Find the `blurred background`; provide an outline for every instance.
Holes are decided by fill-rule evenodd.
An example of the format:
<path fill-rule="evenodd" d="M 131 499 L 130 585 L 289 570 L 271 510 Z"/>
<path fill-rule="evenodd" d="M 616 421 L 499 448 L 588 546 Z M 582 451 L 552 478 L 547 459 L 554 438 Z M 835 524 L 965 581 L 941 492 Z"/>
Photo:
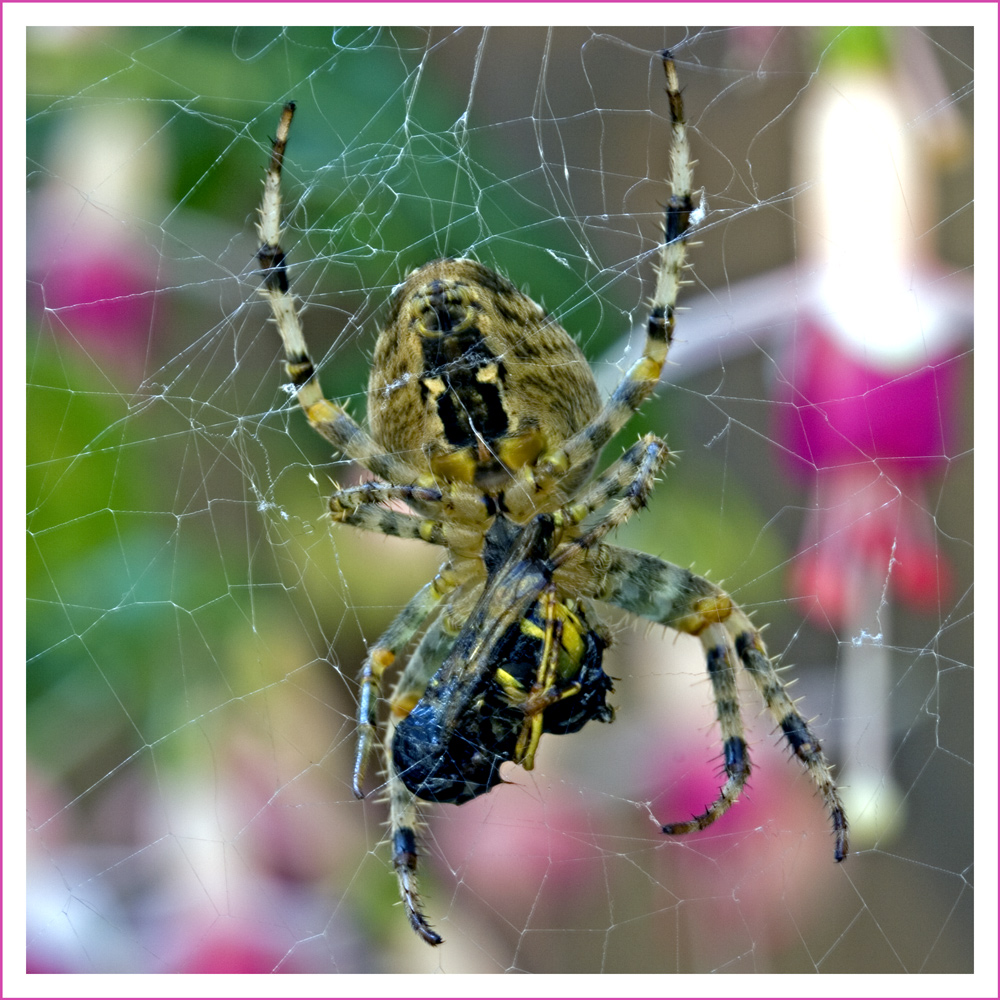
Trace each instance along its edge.
<path fill-rule="evenodd" d="M 27 968 L 35 972 L 967 972 L 972 970 L 972 29 L 38 28 L 28 31 Z M 390 290 L 407 270 L 443 254 L 468 254 L 503 272 L 559 317 L 610 387 L 641 340 L 666 184 L 668 117 L 658 48 L 675 50 L 705 206 L 668 383 L 604 456 L 608 461 L 644 430 L 665 434 L 676 457 L 649 507 L 618 540 L 710 575 L 755 614 L 847 788 L 855 853 L 835 867 L 825 810 L 748 690 L 744 706 L 756 768 L 747 795 L 716 826 L 692 838 L 665 840 L 658 827 L 696 811 L 716 793 L 720 755 L 708 682 L 697 645 L 612 615 L 616 723 L 542 742 L 537 768 L 469 805 L 427 807 L 421 870 L 427 913 L 447 944 L 431 950 L 411 933 L 397 902 L 378 789 L 358 803 L 350 791 L 358 671 L 367 647 L 436 567 L 439 551 L 328 526 L 325 497 L 364 476 L 311 433 L 284 388 L 278 340 L 257 290 L 255 218 L 269 145 L 284 100 L 299 103 L 284 176 L 291 275 L 326 392 L 362 416 L 371 349 Z"/>

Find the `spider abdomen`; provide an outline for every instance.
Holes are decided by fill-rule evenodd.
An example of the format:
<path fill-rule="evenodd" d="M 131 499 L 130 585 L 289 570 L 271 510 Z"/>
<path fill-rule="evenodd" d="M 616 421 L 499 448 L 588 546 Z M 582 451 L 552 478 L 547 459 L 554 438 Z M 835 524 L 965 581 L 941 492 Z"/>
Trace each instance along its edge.
<path fill-rule="evenodd" d="M 532 300 L 501 275 L 470 259 L 445 259 L 432 262 L 412 272 L 398 288 L 377 344 L 369 387 L 368 410 L 373 437 L 389 452 L 400 453 L 444 482 L 467 482 L 490 492 L 499 491 L 516 471 L 587 425 L 602 405 L 591 369 L 573 338 Z"/>

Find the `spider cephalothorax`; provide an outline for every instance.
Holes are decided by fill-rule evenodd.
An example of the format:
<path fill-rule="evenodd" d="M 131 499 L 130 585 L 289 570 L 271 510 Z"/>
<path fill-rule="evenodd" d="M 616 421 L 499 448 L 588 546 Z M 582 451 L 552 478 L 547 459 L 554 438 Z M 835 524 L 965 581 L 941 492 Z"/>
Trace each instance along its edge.
<path fill-rule="evenodd" d="M 374 354 L 368 397 L 368 432 L 322 394 L 305 343 L 280 244 L 280 176 L 294 105 L 285 106 L 272 152 L 259 225 L 265 291 L 284 345 L 287 371 L 309 421 L 339 452 L 369 469 L 378 480 L 335 492 L 329 501 L 333 520 L 375 532 L 422 540 L 445 549 L 438 575 L 415 595 L 370 650 L 362 668 L 354 791 L 361 797 L 366 763 L 377 743 L 378 707 L 385 672 L 411 649 L 390 695 L 384 743 L 393 861 L 409 921 L 428 944 L 442 942 L 423 914 L 417 891 L 417 800 L 462 803 L 501 783 L 500 766 L 507 761 L 531 769 L 541 735 L 575 733 L 592 720 L 611 721 L 611 681 L 601 666 L 608 637 L 593 602 L 602 602 L 698 637 L 704 647 L 722 741 L 725 780 L 714 802 L 692 820 L 664 825 L 666 834 L 686 834 L 709 826 L 737 800 L 751 771 L 735 683 L 738 668 L 747 671 L 795 755 L 806 768 L 831 813 L 837 861 L 847 853 L 847 820 L 820 744 L 790 698 L 748 616 L 715 584 L 669 562 L 607 543 L 604 538 L 644 504 L 668 451 L 662 439 L 647 434 L 595 479 L 591 477 L 601 450 L 656 387 L 672 339 L 675 311 L 695 209 L 683 108 L 673 60 L 663 52 L 672 135 L 671 186 L 643 354 L 603 403 L 590 368 L 577 344 L 553 318 L 506 279 L 471 259 L 442 259 L 418 268 L 396 290 Z M 402 501 L 410 511 L 387 506 Z"/>

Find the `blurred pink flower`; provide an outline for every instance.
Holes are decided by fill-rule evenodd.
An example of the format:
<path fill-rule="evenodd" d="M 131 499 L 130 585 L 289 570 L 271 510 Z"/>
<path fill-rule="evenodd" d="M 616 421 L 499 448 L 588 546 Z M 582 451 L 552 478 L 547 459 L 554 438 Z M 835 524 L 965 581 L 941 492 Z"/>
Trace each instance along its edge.
<path fill-rule="evenodd" d="M 27 246 L 28 300 L 32 310 L 58 335 L 67 335 L 88 348 L 95 347 L 120 365 L 141 365 L 145 359 L 154 322 L 162 322 L 162 308 L 155 293 L 162 278 L 163 261 L 156 246 L 145 234 L 159 232 L 154 221 L 161 213 L 167 155 L 159 122 L 136 105 L 79 112 L 51 133 L 48 176 L 29 192 Z"/>
<path fill-rule="evenodd" d="M 827 914 L 814 903 L 831 889 L 839 867 L 832 863 L 832 842 L 826 816 L 809 783 L 762 726 L 749 734 L 753 772 L 739 800 L 709 828 L 691 835 L 665 838 L 665 849 L 658 852 L 661 880 L 681 902 L 690 950 L 685 960 L 694 968 L 712 968 L 731 960 L 743 933 L 756 965 L 765 970 L 771 958 L 794 946 L 809 926 L 821 922 Z M 716 798 L 721 782 L 717 767 L 705 757 L 703 741 L 691 739 L 684 748 L 657 755 L 648 773 L 652 804 L 658 821 L 678 821 L 699 813 Z"/>
<path fill-rule="evenodd" d="M 793 397 L 780 411 L 778 437 L 786 449 L 793 475 L 807 475 L 815 484 L 816 502 L 809 512 L 798 557 L 793 567 L 791 591 L 803 598 L 811 615 L 839 627 L 851 622 L 859 575 L 888 583 L 889 589 L 899 600 L 918 611 L 932 611 L 948 598 L 952 573 L 937 550 L 931 507 L 925 500 L 925 481 L 943 469 L 951 452 L 961 370 L 957 357 L 930 360 L 909 370 L 893 371 L 857 359 L 814 321 L 801 327 L 790 381 Z"/>
<path fill-rule="evenodd" d="M 586 810 L 578 797 L 557 783 L 549 784 L 542 778 L 543 789 L 536 795 L 532 778 L 518 768 L 509 768 L 506 777 L 521 788 L 500 786 L 498 795 L 483 796 L 456 809 L 449 809 L 435 825 L 435 837 L 445 858 L 462 872 L 462 880 L 503 912 L 516 902 L 534 903 L 543 884 L 564 903 L 574 899 L 581 901 L 591 894 L 594 868 L 602 853 Z"/>
<path fill-rule="evenodd" d="M 929 137 L 912 127 L 912 81 L 891 63 L 891 35 L 854 29 L 836 34 L 829 65 L 804 97 L 797 119 L 796 174 L 805 182 L 798 215 L 803 261 L 816 272 L 816 293 L 803 311 L 785 366 L 785 394 L 776 433 L 795 472 L 815 477 L 815 500 L 793 575 L 792 591 L 807 598 L 809 614 L 838 628 L 854 626 L 861 610 L 887 591 L 917 610 L 930 610 L 947 596 L 951 574 L 936 549 L 931 506 L 924 502 L 925 485 L 953 456 L 963 332 L 949 296 L 950 270 L 937 260 L 933 239 L 939 221 L 931 167 L 935 159 L 959 156 L 960 138 L 949 153 L 938 142 L 947 132 L 943 117 Z M 942 87 L 929 52 L 921 87 Z"/>
<path fill-rule="evenodd" d="M 58 330 L 63 330 L 77 341 L 109 351 L 134 353 L 140 359 L 154 318 L 156 298 L 154 294 L 157 260 L 147 247 L 131 245 L 125 237 L 116 243 L 95 238 L 90 234 L 79 238 L 79 243 L 62 249 L 50 262 L 44 275 L 36 275 L 40 287 L 33 298 L 36 309 L 51 314 Z"/>
<path fill-rule="evenodd" d="M 226 921 L 225 925 L 217 927 L 193 942 L 191 952 L 182 958 L 175 971 L 184 974 L 198 973 L 219 974 L 259 974 L 305 972 L 312 970 L 292 967 L 286 962 L 287 949 L 275 945 L 272 934 L 266 933 L 268 929 L 261 913 L 256 921 Z"/>

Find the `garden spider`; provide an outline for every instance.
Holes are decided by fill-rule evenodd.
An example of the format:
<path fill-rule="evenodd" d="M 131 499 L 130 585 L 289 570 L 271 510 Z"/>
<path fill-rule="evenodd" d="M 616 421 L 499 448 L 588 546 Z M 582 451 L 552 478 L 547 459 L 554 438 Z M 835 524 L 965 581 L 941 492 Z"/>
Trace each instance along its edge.
<path fill-rule="evenodd" d="M 391 692 L 384 747 L 392 859 L 409 923 L 429 945 L 442 942 L 423 914 L 417 888 L 417 800 L 463 803 L 502 782 L 500 766 L 509 760 L 530 770 L 542 733 L 575 733 L 590 720 L 611 721 L 606 696 L 613 686 L 600 663 L 609 639 L 591 604 L 596 600 L 698 637 L 704 647 L 722 739 L 725 780 L 714 802 L 692 819 L 662 826 L 672 836 L 705 829 L 736 802 L 751 772 L 735 680 L 739 664 L 750 676 L 793 751 L 804 765 L 831 813 L 837 862 L 848 853 L 847 822 L 832 774 L 818 742 L 775 671 L 756 627 L 723 590 L 707 580 L 666 561 L 605 543 L 604 537 L 644 505 L 668 450 L 659 437 L 644 436 L 595 480 L 589 480 L 600 452 L 656 387 L 670 345 L 692 220 L 696 217 L 682 100 L 672 57 L 663 51 L 672 133 L 670 194 L 644 353 L 602 404 L 590 366 L 572 338 L 533 301 L 502 277 L 470 259 L 438 259 L 410 273 L 395 291 L 375 351 L 368 392 L 368 432 L 322 394 L 289 288 L 281 234 L 280 177 L 294 104 L 285 105 L 272 151 L 258 225 L 264 290 L 284 345 L 288 375 L 312 427 L 345 456 L 368 468 L 378 479 L 334 492 L 329 502 L 332 520 L 382 534 L 424 540 L 446 551 L 439 572 L 408 603 L 370 650 L 361 671 L 354 792 L 361 798 L 366 763 L 377 741 L 377 707 L 385 673 L 424 630 Z M 387 506 L 402 500 L 412 513 Z"/>

